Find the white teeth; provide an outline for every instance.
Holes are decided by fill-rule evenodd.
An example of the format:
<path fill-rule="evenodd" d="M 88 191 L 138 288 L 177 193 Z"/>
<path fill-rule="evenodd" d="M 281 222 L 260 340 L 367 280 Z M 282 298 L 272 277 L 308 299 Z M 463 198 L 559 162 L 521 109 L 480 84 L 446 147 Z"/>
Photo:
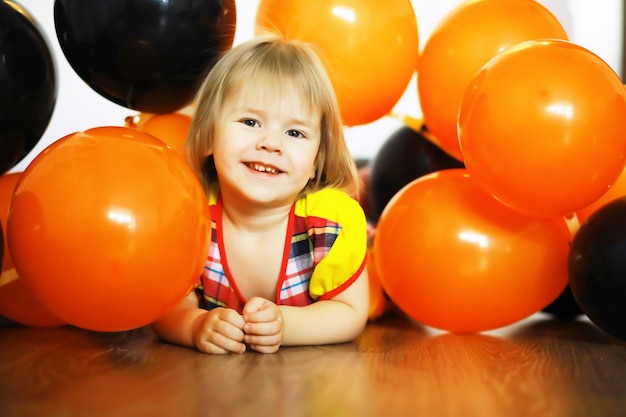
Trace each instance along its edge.
<path fill-rule="evenodd" d="M 263 165 L 255 164 L 248 164 L 251 168 L 257 171 L 261 172 L 265 172 L 275 174 L 279 172 L 279 170 L 269 167 Z"/>

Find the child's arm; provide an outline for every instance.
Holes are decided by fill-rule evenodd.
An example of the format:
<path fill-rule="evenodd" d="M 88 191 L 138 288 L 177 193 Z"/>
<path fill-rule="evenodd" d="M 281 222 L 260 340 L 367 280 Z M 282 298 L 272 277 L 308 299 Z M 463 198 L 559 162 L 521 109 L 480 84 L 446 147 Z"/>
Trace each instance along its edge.
<path fill-rule="evenodd" d="M 206 353 L 227 353 L 232 352 L 241 353 L 247 350 L 243 341 L 244 336 L 243 332 L 244 320 L 235 310 L 227 308 L 215 308 L 209 311 L 199 308 L 193 292 L 188 297 L 152 324 L 154 330 L 158 337 L 169 342 L 195 348 Z"/>
<path fill-rule="evenodd" d="M 365 267 L 359 278 L 344 291 L 332 299 L 319 301 L 304 307 L 278 306 L 263 299 L 251 299 L 244 309 L 244 318 L 246 322 L 244 329 L 246 335 L 244 340 L 253 349 L 268 353 L 276 351 L 280 345 L 316 345 L 340 343 L 350 341 L 359 335 L 367 322 L 369 307 L 369 293 L 367 273 Z"/>

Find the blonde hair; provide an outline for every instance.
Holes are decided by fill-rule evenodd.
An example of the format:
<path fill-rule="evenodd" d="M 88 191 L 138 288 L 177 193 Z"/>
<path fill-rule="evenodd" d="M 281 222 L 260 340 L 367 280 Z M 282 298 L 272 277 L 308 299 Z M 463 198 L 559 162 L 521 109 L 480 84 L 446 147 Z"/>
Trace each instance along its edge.
<path fill-rule="evenodd" d="M 356 197 L 358 193 L 359 183 L 355 164 L 346 143 L 338 105 L 334 90 L 323 65 L 311 45 L 295 40 L 286 40 L 272 35 L 257 37 L 232 48 L 213 66 L 204 80 L 197 95 L 195 112 L 185 145 L 188 161 L 207 193 L 212 182 L 218 180 L 213 160 L 208 151 L 213 148 L 213 139 L 222 106 L 232 92 L 245 83 L 256 83 L 276 95 L 299 94 L 307 100 L 310 108 L 321 113 L 321 139 L 316 162 L 316 175 L 307 184 L 300 195 L 328 187 L 341 189 Z"/>

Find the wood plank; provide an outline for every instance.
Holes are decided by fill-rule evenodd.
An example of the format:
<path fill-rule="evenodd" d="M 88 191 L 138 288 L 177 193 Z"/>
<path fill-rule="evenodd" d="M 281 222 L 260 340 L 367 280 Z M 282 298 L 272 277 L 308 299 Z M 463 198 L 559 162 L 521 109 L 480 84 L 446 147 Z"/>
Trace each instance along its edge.
<path fill-rule="evenodd" d="M 0 416 L 7 416 L 252 416 L 259 417 L 298 416 L 536 416 L 623 416 L 626 412 L 626 343 L 611 337 L 587 321 L 560 322 L 538 318 L 494 333 L 464 335 L 433 331 L 400 315 L 392 315 L 369 325 L 360 337 L 352 343 L 327 346 L 281 348 L 277 354 L 205 355 L 194 350 L 160 342 L 148 328 L 118 333 L 96 333 L 70 327 L 52 328 L 0 327 Z"/>

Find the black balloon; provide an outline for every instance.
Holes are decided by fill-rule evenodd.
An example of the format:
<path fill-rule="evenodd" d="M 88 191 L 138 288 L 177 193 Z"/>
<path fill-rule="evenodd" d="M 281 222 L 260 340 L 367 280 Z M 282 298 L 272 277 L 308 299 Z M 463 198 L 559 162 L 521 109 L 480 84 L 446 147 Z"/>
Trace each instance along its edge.
<path fill-rule="evenodd" d="M 166 114 L 181 109 L 192 102 L 204 75 L 224 52 L 232 47 L 236 26 L 236 10 L 234 0 L 56 0 L 54 6 L 54 18 L 57 37 L 66 58 L 76 73 L 95 91 L 112 102 L 141 112 Z"/>
<path fill-rule="evenodd" d="M 542 310 L 542 311 L 551 315 L 558 319 L 567 320 L 575 319 L 579 316 L 584 314 L 580 307 L 573 296 L 570 286 L 568 284 L 555 300 Z"/>
<path fill-rule="evenodd" d="M 399 190 L 412 181 L 424 175 L 444 169 L 459 168 L 464 168 L 464 164 L 446 153 L 427 138 L 425 130 L 419 132 L 407 126 L 402 126 L 392 133 L 383 144 L 373 159 L 367 193 L 367 204 L 370 209 L 368 215 L 371 221 L 377 221 L 388 202 Z"/>
<path fill-rule="evenodd" d="M 3 1 L 0 5 L 0 65 L 0 175 L 6 173 L 26 156 L 40 140 L 51 119 L 57 98 L 57 74 L 54 61 L 48 41 L 39 26 L 28 13 L 15 2 Z"/>
<path fill-rule="evenodd" d="M 568 261 L 569 283 L 574 297 L 582 310 L 592 322 L 608 333 L 625 341 L 626 339 L 626 196 L 611 201 L 594 212 L 581 226 L 573 239 Z"/>

